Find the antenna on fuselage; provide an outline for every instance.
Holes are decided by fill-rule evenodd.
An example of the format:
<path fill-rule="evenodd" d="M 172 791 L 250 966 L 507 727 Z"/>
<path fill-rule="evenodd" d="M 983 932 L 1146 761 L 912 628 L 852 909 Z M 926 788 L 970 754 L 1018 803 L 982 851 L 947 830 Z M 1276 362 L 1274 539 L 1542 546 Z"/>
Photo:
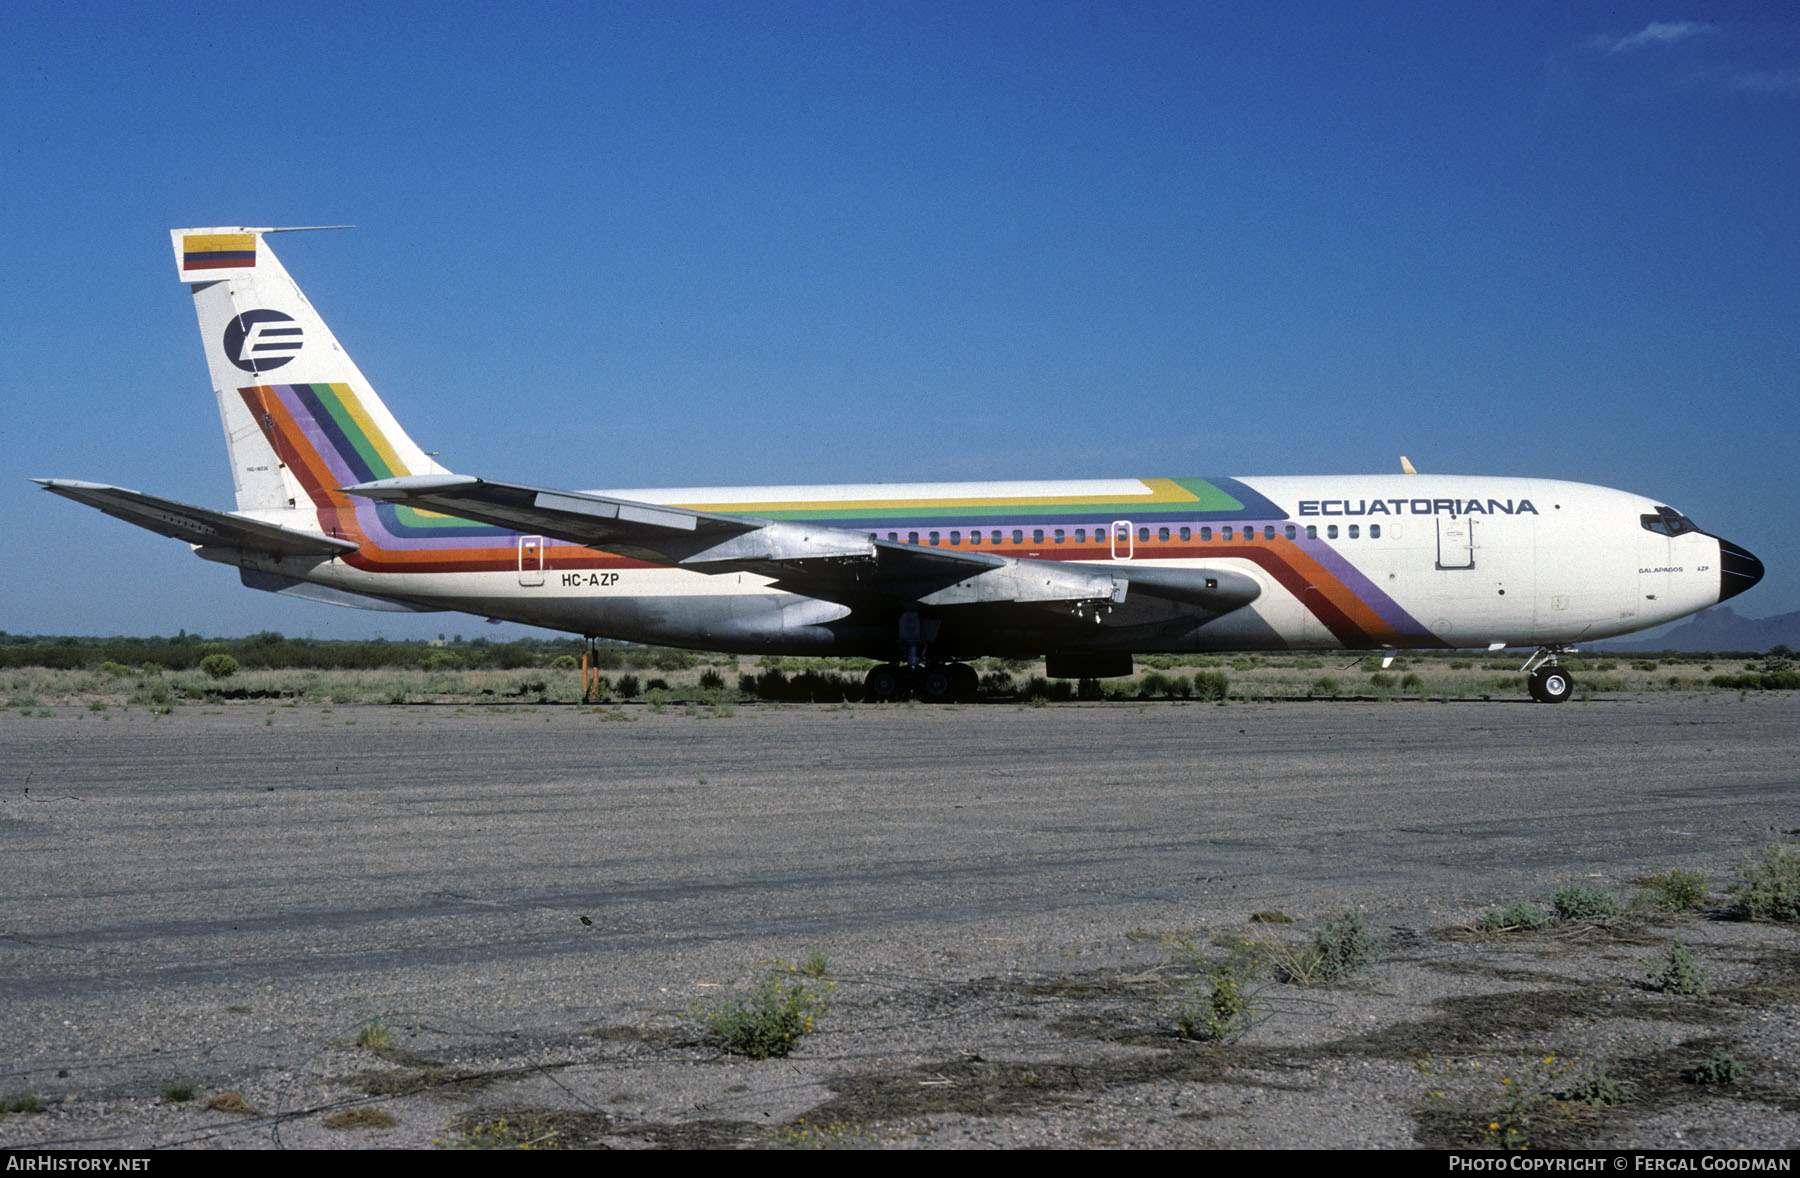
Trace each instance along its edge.
<path fill-rule="evenodd" d="M 1400 462 L 1403 473 L 1409 475 L 1415 475 L 1418 473 L 1405 455 L 1400 455 Z"/>

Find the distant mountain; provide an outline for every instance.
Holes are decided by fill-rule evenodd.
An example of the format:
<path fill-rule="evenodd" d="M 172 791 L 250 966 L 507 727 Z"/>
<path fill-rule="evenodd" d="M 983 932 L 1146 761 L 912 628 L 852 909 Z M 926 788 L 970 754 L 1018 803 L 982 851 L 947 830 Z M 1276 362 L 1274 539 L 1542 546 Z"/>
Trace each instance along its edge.
<path fill-rule="evenodd" d="M 1700 652 L 1724 651 L 1765 652 L 1775 645 L 1784 645 L 1800 651 L 1800 610 L 1763 619 L 1740 616 L 1730 606 L 1718 605 L 1658 634 L 1593 643 L 1592 647 L 1619 650 L 1662 650 Z"/>

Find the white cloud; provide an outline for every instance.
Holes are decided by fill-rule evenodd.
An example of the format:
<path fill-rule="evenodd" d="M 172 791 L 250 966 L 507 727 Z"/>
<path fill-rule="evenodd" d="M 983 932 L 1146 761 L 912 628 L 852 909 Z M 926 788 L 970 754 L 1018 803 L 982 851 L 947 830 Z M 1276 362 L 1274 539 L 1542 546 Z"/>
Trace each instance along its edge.
<path fill-rule="evenodd" d="M 1637 32 L 1623 37 L 1599 36 L 1592 41 L 1595 47 L 1608 54 L 1633 51 L 1658 46 L 1667 46 L 1692 37 L 1717 31 L 1717 26 L 1706 22 L 1692 21 L 1654 22 Z"/>
<path fill-rule="evenodd" d="M 1800 89 L 1800 67 L 1781 70 L 1770 70 L 1742 73 L 1732 80 L 1733 87 L 1739 90 L 1758 92 L 1780 92 Z"/>

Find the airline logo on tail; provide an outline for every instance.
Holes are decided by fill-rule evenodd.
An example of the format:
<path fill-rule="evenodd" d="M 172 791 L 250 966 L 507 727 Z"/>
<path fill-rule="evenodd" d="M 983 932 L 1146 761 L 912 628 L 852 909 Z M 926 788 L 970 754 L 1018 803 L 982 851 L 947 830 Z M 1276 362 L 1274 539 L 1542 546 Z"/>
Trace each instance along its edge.
<path fill-rule="evenodd" d="M 304 330 L 292 317 L 279 311 L 260 309 L 241 313 L 228 322 L 223 335 L 224 355 L 240 370 L 253 373 L 266 372 L 282 366 L 299 354 L 304 342 Z"/>

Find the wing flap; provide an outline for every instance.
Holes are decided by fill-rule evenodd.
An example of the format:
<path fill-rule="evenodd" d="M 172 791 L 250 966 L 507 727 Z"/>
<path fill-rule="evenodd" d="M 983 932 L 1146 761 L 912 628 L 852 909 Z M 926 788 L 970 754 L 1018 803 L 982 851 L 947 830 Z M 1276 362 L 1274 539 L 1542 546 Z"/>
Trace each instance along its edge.
<path fill-rule="evenodd" d="M 757 571 L 769 575 L 808 562 L 872 559 L 875 543 L 864 533 L 804 524 L 716 514 L 579 492 L 558 491 L 488 481 L 467 476 L 411 476 L 361 484 L 343 489 L 367 498 L 404 503 L 473 520 L 570 541 L 617 554 L 709 572 Z"/>
<path fill-rule="evenodd" d="M 358 550 L 357 543 L 312 531 L 290 528 L 104 484 L 62 479 L 32 479 L 48 491 L 95 508 L 107 514 L 146 529 L 200 547 L 232 549 L 278 556 L 337 556 Z"/>

